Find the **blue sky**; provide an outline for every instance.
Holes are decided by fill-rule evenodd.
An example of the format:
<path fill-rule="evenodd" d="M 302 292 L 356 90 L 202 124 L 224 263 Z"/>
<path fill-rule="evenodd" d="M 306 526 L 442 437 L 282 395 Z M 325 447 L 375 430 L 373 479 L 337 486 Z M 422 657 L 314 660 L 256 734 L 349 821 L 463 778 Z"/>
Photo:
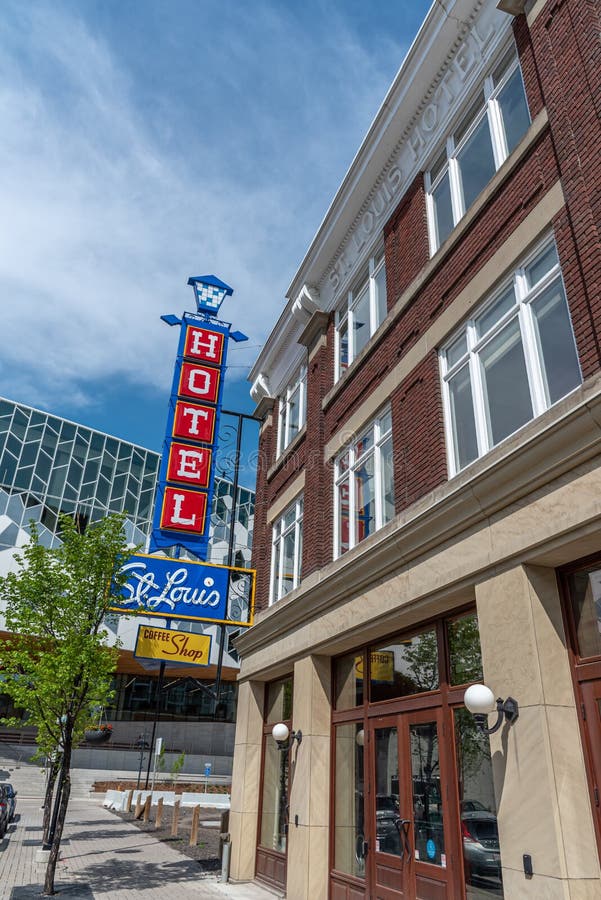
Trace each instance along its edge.
<path fill-rule="evenodd" d="M 194 309 L 187 276 L 214 273 L 236 289 L 222 308 L 222 317 L 249 335 L 249 343 L 231 348 L 224 406 L 251 413 L 247 372 L 280 312 L 289 283 L 430 5 L 422 0 L 367 3 L 356 0 L 309 0 L 303 3 L 192 0 L 3 0 L 0 11 L 0 286 L 1 299 L 0 395 L 39 407 L 159 451 L 162 444 L 178 331 L 161 323 L 160 314 Z"/>

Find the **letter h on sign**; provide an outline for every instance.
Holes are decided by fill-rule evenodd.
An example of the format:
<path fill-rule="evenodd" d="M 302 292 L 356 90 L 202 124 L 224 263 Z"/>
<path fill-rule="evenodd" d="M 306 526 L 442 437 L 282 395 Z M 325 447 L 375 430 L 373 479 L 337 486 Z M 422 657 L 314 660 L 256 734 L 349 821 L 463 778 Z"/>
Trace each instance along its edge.
<path fill-rule="evenodd" d="M 197 318 L 184 313 L 175 369 L 167 430 L 159 474 L 159 483 L 149 551 L 167 548 L 178 542 L 201 558 L 206 558 L 214 476 L 213 461 L 223 387 L 223 373 L 226 361 L 229 326 L 215 322 L 199 323 Z"/>

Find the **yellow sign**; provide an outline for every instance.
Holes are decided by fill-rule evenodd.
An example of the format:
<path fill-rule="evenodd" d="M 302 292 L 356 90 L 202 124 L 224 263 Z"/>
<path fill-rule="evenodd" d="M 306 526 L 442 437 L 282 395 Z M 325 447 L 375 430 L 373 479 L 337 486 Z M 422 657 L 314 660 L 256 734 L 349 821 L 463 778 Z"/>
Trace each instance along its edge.
<path fill-rule="evenodd" d="M 371 680 L 381 682 L 393 683 L 394 679 L 394 655 L 393 651 L 373 651 L 370 655 L 370 668 Z M 356 678 L 363 679 L 363 656 L 357 658 L 355 669 L 356 669 Z"/>
<path fill-rule="evenodd" d="M 149 625 L 139 625 L 134 656 L 139 658 L 156 659 L 192 665 L 208 665 L 210 657 L 211 636 L 170 630 Z"/>

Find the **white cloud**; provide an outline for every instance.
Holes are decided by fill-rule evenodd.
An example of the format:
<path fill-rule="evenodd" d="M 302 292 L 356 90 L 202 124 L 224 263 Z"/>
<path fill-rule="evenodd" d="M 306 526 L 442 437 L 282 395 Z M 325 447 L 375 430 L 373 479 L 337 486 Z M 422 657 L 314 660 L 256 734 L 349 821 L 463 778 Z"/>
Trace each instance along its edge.
<path fill-rule="evenodd" d="M 336 15 L 331 16 L 332 31 L 320 37 L 280 8 L 265 5 L 237 10 L 236 23 L 224 18 L 225 61 L 218 42 L 208 43 L 197 80 L 180 93 L 175 81 L 158 89 L 155 103 L 113 47 L 83 19 L 61 3 L 12 5 L 0 24 L 0 247 L 0 287 L 3 337 L 0 354 L 0 393 L 48 407 L 68 392 L 71 404 L 87 405 L 92 398 L 88 384 L 116 376 L 165 389 L 170 384 L 175 338 L 157 319 L 161 314 L 190 308 L 186 276 L 213 271 L 237 289 L 225 312 L 255 345 L 264 339 L 280 311 L 282 294 L 388 84 L 377 53 L 370 55 Z M 158 33 L 147 59 L 167 51 Z M 378 50 L 393 59 L 397 51 L 391 44 Z M 256 349 L 238 358 L 251 362 Z"/>

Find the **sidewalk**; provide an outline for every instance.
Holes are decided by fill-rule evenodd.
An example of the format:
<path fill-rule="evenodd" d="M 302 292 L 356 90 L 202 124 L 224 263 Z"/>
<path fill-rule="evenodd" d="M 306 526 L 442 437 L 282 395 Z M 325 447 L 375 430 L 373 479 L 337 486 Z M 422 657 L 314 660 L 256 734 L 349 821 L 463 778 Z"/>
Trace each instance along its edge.
<path fill-rule="evenodd" d="M 236 885 L 220 883 L 214 875 L 203 874 L 196 863 L 127 822 L 123 821 L 93 801 L 74 800 L 70 804 L 56 873 L 55 886 L 61 900 L 132 900 L 143 897 L 147 900 L 198 898 L 231 898 L 235 900 L 273 900 L 277 895 L 252 883 Z M 35 863 L 36 852 L 40 847 L 42 813 L 38 800 L 18 798 L 17 819 L 0 843 L 0 900 L 30 900 L 40 897 L 46 866 Z"/>

